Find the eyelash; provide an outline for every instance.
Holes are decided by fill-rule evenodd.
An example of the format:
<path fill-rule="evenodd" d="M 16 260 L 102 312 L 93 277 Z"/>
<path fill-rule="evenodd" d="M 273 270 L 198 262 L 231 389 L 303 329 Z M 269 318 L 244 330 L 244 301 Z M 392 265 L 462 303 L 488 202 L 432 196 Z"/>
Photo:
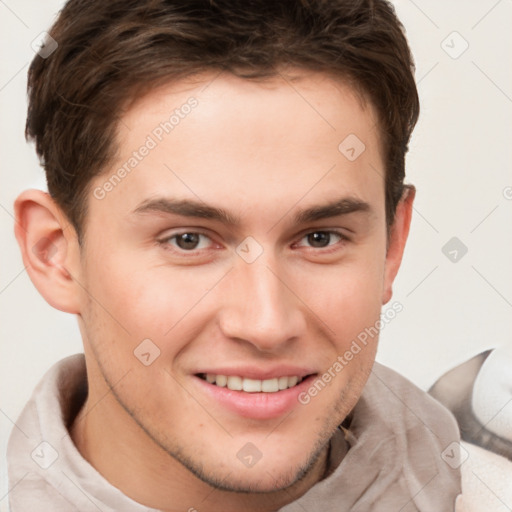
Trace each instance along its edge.
<path fill-rule="evenodd" d="M 199 235 L 200 237 L 204 237 L 210 240 L 211 243 L 215 243 L 210 236 L 200 231 L 188 230 L 179 232 L 158 240 L 158 243 L 164 247 L 164 248 L 169 250 L 169 246 L 172 245 L 171 242 L 172 240 L 184 235 Z M 193 255 L 195 252 L 205 250 L 203 249 L 193 249 L 188 251 L 175 246 L 171 250 L 181 253 L 189 255 Z"/>
<path fill-rule="evenodd" d="M 337 249 L 338 244 L 343 244 L 350 242 L 350 238 L 340 231 L 332 229 L 318 229 L 308 231 L 300 235 L 298 242 L 293 242 L 292 247 L 303 247 L 312 251 L 326 253 Z M 192 256 L 198 255 L 198 252 L 210 249 L 212 247 L 187 250 L 177 247 L 169 242 L 174 239 L 175 240 L 179 237 L 187 234 L 192 235 L 199 235 L 200 237 L 204 237 L 210 240 L 211 244 L 215 244 L 212 238 L 208 235 L 200 231 L 189 230 L 179 232 L 158 240 L 158 243 L 166 250 L 171 250 L 183 255 Z M 339 240 L 324 247 L 319 247 L 319 248 L 303 245 L 304 246 L 297 245 L 303 240 L 310 235 L 315 234 L 316 233 L 321 233 L 338 236 Z M 174 246 L 172 248 L 168 247 L 172 245 Z"/>
<path fill-rule="evenodd" d="M 335 230 L 325 230 L 320 229 L 316 230 L 309 231 L 305 233 L 300 237 L 299 242 L 301 241 L 310 235 L 321 233 L 330 235 L 334 235 L 340 239 L 336 242 L 323 247 L 318 248 L 310 246 L 301 246 L 319 253 L 320 249 L 324 253 L 330 250 L 335 250 L 337 245 L 341 243 L 345 243 L 349 241 L 349 238 L 343 233 L 339 231 Z M 293 245 L 297 247 L 298 243 L 295 243 Z"/>

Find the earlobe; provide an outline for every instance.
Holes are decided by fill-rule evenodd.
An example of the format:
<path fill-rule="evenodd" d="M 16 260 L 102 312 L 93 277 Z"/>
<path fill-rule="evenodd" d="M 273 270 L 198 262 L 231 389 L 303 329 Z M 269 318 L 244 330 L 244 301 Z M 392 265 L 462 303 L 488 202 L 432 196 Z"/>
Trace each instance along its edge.
<path fill-rule="evenodd" d="M 14 207 L 15 211 L 15 235 L 21 250 L 23 261 L 30 278 L 35 286 L 48 303 L 59 310 L 75 314 L 79 314 L 79 288 L 73 276 L 80 274 L 79 263 L 78 240 L 74 229 L 60 209 L 48 194 L 39 190 L 26 190 L 16 199 Z"/>
<path fill-rule="evenodd" d="M 416 192 L 415 186 L 408 185 L 405 189 L 402 197 L 397 207 L 394 221 L 390 231 L 388 248 L 386 256 L 386 261 L 383 288 L 382 304 L 385 304 L 391 300 L 392 294 L 392 286 L 399 269 L 408 236 L 412 214 L 413 204 Z"/>

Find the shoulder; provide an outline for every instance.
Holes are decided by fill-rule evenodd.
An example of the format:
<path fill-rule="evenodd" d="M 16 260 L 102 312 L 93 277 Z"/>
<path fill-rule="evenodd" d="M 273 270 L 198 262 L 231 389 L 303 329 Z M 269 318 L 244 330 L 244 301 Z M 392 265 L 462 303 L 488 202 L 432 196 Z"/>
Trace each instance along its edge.
<path fill-rule="evenodd" d="M 385 452 L 388 459 L 392 459 L 401 488 L 406 489 L 418 510 L 453 510 L 456 496 L 461 493 L 461 480 L 459 458 L 460 436 L 458 426 L 451 412 L 427 393 L 393 370 L 378 363 L 375 363 L 359 401 L 353 411 L 350 429 L 366 451 L 372 453 L 373 463 L 377 463 L 379 452 Z M 419 488 L 426 489 L 421 493 L 417 493 Z"/>
<path fill-rule="evenodd" d="M 396 424 L 396 418 L 392 418 L 387 413 L 393 404 L 394 414 L 398 414 L 407 428 L 416 427 L 436 434 L 441 444 L 460 440 L 457 423 L 452 413 L 443 405 L 429 394 L 395 371 L 383 365 L 376 362 L 373 368 L 363 395 L 368 400 L 373 401 L 373 407 L 378 407 L 386 422 Z"/>

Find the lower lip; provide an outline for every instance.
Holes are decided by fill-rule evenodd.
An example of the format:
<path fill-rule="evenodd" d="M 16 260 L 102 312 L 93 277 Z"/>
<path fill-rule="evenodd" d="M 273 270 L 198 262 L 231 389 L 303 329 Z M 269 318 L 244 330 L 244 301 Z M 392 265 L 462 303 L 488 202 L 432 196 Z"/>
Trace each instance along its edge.
<path fill-rule="evenodd" d="M 276 418 L 284 415 L 300 405 L 298 398 L 300 393 L 308 389 L 315 376 L 310 375 L 294 387 L 281 391 L 270 393 L 259 392 L 251 393 L 231 390 L 226 387 L 221 387 L 211 384 L 197 376 L 194 377 L 201 389 L 216 401 L 226 408 L 240 416 L 253 419 L 258 419 L 262 420 Z"/>

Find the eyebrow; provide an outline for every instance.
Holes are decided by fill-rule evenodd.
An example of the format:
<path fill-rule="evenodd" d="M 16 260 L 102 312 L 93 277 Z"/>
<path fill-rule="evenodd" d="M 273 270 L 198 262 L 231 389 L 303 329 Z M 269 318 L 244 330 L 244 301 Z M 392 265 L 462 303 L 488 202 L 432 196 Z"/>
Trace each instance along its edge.
<path fill-rule="evenodd" d="M 158 198 L 156 199 L 149 199 L 145 201 L 134 210 L 134 213 L 162 213 L 173 214 L 188 217 L 194 217 L 215 220 L 228 224 L 234 225 L 239 223 L 238 219 L 223 209 L 221 208 L 210 206 L 200 201 L 192 200 L 179 200 L 168 198 Z"/>
<path fill-rule="evenodd" d="M 173 214 L 187 217 L 191 217 L 214 220 L 230 225 L 236 225 L 240 224 L 240 219 L 225 210 L 221 208 L 208 205 L 200 201 L 192 200 L 188 199 L 180 200 L 169 198 L 157 198 L 143 201 L 133 212 L 139 214 L 155 212 L 156 213 Z M 369 213 L 372 209 L 369 203 L 360 200 L 356 198 L 349 197 L 333 201 L 325 205 L 316 206 L 298 211 L 294 216 L 294 223 L 301 224 L 358 212 Z"/>
<path fill-rule="evenodd" d="M 299 211 L 295 216 L 295 223 L 299 224 L 302 223 L 312 222 L 338 216 L 351 214 L 357 212 L 370 213 L 372 209 L 369 203 L 355 198 L 349 197 L 333 201 L 325 205 L 313 207 Z"/>

